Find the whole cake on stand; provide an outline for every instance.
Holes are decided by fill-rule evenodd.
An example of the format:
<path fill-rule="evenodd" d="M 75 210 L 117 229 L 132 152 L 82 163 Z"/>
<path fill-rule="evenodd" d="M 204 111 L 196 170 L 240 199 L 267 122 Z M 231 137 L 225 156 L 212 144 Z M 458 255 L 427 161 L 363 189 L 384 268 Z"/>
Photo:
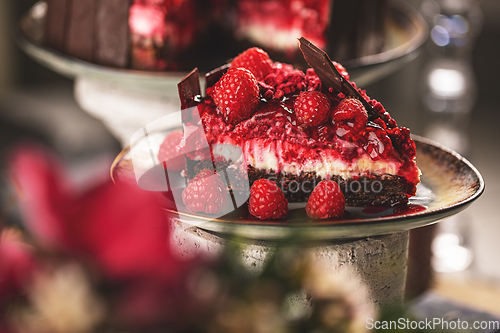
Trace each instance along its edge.
<path fill-rule="evenodd" d="M 47 14 L 44 43 L 53 49 L 86 61 L 112 67 L 159 71 L 166 70 L 186 70 L 191 64 L 192 52 L 203 51 L 208 60 L 220 50 L 199 49 L 198 45 L 205 46 L 204 39 L 222 40 L 223 48 L 230 49 L 232 44 L 237 44 L 236 51 L 242 51 L 245 43 L 252 43 L 283 55 L 285 59 L 292 60 L 298 51 L 296 40 L 298 36 L 303 36 L 322 48 L 329 46 L 328 51 L 335 60 L 344 61 L 378 53 L 384 49 L 388 18 L 388 0 L 314 0 L 310 1 L 270 0 L 251 1 L 247 0 L 230 1 L 224 0 L 85 0 L 47 0 Z M 199 62 L 195 65 L 205 69 L 207 65 L 213 68 L 214 64 Z"/>

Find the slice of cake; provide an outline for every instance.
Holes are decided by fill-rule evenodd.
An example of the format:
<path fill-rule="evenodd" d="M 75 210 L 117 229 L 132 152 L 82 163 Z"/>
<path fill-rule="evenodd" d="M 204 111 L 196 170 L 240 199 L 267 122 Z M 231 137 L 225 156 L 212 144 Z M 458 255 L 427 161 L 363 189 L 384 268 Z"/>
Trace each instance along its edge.
<path fill-rule="evenodd" d="M 286 64 L 272 62 L 263 50 L 252 48 L 235 58 L 232 63 L 208 74 L 206 96 L 201 97 L 194 86 L 196 72 L 186 79 L 179 85 L 183 107 L 195 106 L 184 118 L 184 136 L 179 148 L 188 158 L 187 176 L 191 178 L 206 168 L 214 168 L 220 171 L 232 164 L 238 157 L 231 157 L 231 150 L 219 147 L 238 147 L 244 157 L 244 163 L 248 173 L 248 181 L 251 185 L 256 179 L 267 178 L 276 182 L 289 201 L 306 201 L 315 186 L 323 179 L 334 179 L 344 192 L 347 204 L 357 206 L 380 205 L 394 205 L 404 203 L 415 194 L 420 172 L 415 162 L 415 145 L 411 138 L 409 129 L 398 126 L 381 104 L 351 83 L 352 94 L 332 88 L 323 71 L 319 75 L 311 68 L 305 73 Z M 335 63 L 336 70 L 342 74 L 341 81 L 349 82 L 349 75 L 340 64 Z M 231 184 L 233 191 L 238 191 L 238 184 Z"/>

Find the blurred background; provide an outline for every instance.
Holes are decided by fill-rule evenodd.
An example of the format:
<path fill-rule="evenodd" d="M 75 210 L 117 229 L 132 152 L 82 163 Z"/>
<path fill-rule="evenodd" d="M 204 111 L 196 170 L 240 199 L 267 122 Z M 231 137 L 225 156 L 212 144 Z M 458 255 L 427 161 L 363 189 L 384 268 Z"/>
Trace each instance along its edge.
<path fill-rule="evenodd" d="M 412 132 L 435 140 L 459 152 L 471 161 L 481 171 L 486 183 L 486 190 L 482 197 L 466 211 L 441 223 L 429 232 L 437 234 L 431 246 L 434 277 L 432 286 L 436 292 L 458 302 L 500 316 L 500 215 L 497 207 L 500 196 L 500 176 L 497 169 L 500 164 L 500 113 L 498 99 L 500 71 L 500 0 L 408 0 L 421 14 L 429 25 L 430 37 L 417 58 L 391 74 L 365 87 L 369 96 L 382 102 L 399 124 L 411 128 Z M 73 82 L 36 63 L 17 47 L 13 38 L 13 32 L 20 17 L 35 3 L 31 0 L 0 0 L 0 155 L 3 170 L 8 159 L 8 151 L 14 145 L 25 140 L 37 140 L 55 148 L 70 165 L 76 176 L 84 178 L 101 170 L 108 170 L 112 161 L 121 149 L 119 142 L 101 122 L 79 108 L 73 97 Z M 1 186 L 2 209 L 4 218 L 8 207 L 7 180 L 4 176 Z"/>

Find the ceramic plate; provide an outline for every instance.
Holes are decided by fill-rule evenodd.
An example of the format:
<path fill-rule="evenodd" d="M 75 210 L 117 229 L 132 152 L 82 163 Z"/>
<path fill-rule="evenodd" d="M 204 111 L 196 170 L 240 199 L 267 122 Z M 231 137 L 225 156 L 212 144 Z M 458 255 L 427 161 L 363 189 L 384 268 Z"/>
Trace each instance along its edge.
<path fill-rule="evenodd" d="M 29 12 L 25 14 L 19 23 L 16 33 L 16 39 L 19 45 L 26 53 L 45 66 L 61 74 L 71 78 L 82 75 L 133 86 L 139 85 L 152 89 L 164 89 L 178 83 L 187 73 L 169 72 L 153 72 L 125 69 L 120 69 L 102 66 L 79 60 L 43 46 L 44 23 L 45 15 L 44 11 L 45 1 L 40 1 L 32 7 Z M 343 62 L 344 66 L 349 69 L 351 78 L 360 86 L 364 86 L 392 72 L 402 64 L 414 58 L 417 54 L 419 49 L 427 39 L 428 31 L 425 21 L 412 7 L 402 2 L 392 2 L 389 14 L 387 34 L 385 38 L 387 46 L 383 52 L 366 56 Z M 221 63 L 235 55 L 231 54 L 221 58 Z"/>
<path fill-rule="evenodd" d="M 417 149 L 417 164 L 422 172 L 421 181 L 417 189 L 417 195 L 411 198 L 409 204 L 396 207 L 347 207 L 343 219 L 317 220 L 309 218 L 305 212 L 305 203 L 291 203 L 286 221 L 261 221 L 249 216 L 247 207 L 244 205 L 226 215 L 216 219 L 206 216 L 190 214 L 182 207 L 179 212 L 165 207 L 168 213 L 176 215 L 185 223 L 208 231 L 220 233 L 230 233 L 240 236 L 255 239 L 283 239 L 299 233 L 302 238 L 325 240 L 359 238 L 403 231 L 435 223 L 462 211 L 481 195 L 484 190 L 484 181 L 477 169 L 462 156 L 440 145 L 422 137 L 413 136 Z M 132 165 L 130 148 L 126 148 L 116 159 L 110 171 L 115 182 L 130 179 L 135 180 L 134 169 Z M 143 152 L 146 159 L 157 151 L 166 134 L 155 133 L 138 142 L 132 150 Z M 173 201 L 165 198 L 166 207 L 173 207 Z M 183 188 L 183 180 L 174 185 Z"/>

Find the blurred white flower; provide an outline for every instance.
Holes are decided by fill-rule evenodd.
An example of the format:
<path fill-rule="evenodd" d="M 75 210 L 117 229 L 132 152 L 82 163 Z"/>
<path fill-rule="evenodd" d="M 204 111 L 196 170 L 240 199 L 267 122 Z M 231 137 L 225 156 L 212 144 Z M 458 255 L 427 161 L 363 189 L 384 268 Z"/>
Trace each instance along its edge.
<path fill-rule="evenodd" d="M 310 297 L 311 304 L 314 309 L 313 317 L 326 329 L 330 329 L 333 332 L 353 333 L 366 331 L 366 327 L 365 323 L 367 318 L 376 318 L 376 311 L 373 304 L 369 303 L 369 292 L 367 287 L 360 279 L 355 272 L 351 272 L 344 267 L 335 270 L 324 265 L 312 256 L 309 259 L 309 268 L 303 282 L 303 286 L 305 291 Z"/>
<path fill-rule="evenodd" d="M 89 280 L 82 268 L 75 264 L 67 264 L 49 272 L 42 272 L 37 274 L 28 295 L 31 307 L 27 309 L 22 309 L 17 319 L 20 330 L 24 332 L 59 333 L 90 333 L 104 317 L 105 311 L 104 305 L 94 294 Z"/>

